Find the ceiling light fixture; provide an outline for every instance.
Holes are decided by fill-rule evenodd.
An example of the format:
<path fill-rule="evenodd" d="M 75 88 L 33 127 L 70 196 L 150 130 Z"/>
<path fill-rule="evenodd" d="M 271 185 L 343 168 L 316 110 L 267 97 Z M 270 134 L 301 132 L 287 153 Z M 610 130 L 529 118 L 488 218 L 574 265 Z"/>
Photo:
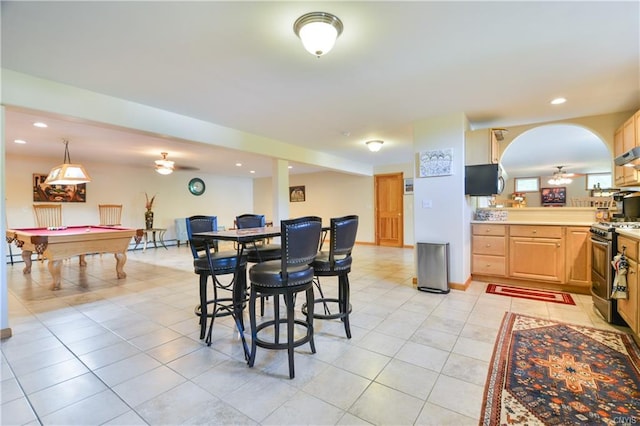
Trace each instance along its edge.
<path fill-rule="evenodd" d="M 368 148 L 371 152 L 378 152 L 381 148 L 384 142 L 381 140 L 369 140 L 371 141 L 367 141 L 366 144 Z"/>
<path fill-rule="evenodd" d="M 166 159 L 168 152 L 161 152 L 162 158 L 161 160 L 156 160 L 155 163 L 156 164 L 155 168 L 156 172 L 162 175 L 166 175 L 171 174 L 174 170 L 174 162 Z"/>
<path fill-rule="evenodd" d="M 553 105 L 559 105 L 564 103 L 567 101 L 566 98 L 561 97 L 553 99 L 550 103 Z"/>
<path fill-rule="evenodd" d="M 34 122 L 33 125 L 35 127 L 42 128 L 46 128 L 49 126 L 46 123 L 42 122 Z"/>
<path fill-rule="evenodd" d="M 555 166 L 558 168 L 558 172 L 554 172 L 554 174 L 552 178 L 548 180 L 548 183 L 552 185 L 567 185 L 571 183 L 572 183 L 572 179 L 568 177 L 568 176 L 563 170 L 563 166 Z"/>
<path fill-rule="evenodd" d="M 343 24 L 339 18 L 329 13 L 321 12 L 312 12 L 301 16 L 295 21 L 293 29 L 295 33 L 301 40 L 306 50 L 319 58 L 321 56 L 329 52 L 335 44 L 336 40 L 343 30 Z"/>
<path fill-rule="evenodd" d="M 81 164 L 73 164 L 71 163 L 67 140 L 62 140 L 65 145 L 65 150 L 63 164 L 52 168 L 44 183 L 51 185 L 72 185 L 91 182 L 91 178 L 84 168 Z"/>

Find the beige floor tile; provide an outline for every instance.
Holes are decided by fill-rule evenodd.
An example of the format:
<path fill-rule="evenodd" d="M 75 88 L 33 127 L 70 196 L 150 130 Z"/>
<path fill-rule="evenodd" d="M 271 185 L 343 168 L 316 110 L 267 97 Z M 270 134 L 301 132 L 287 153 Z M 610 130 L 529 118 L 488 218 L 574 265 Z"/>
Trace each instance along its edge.
<path fill-rule="evenodd" d="M 350 409 L 351 413 L 370 422 L 375 424 L 394 425 L 402 425 L 413 424 L 417 418 L 421 410 L 424 403 L 421 399 L 406 394 L 377 383 L 372 383 Z"/>
<path fill-rule="evenodd" d="M 607 324 L 594 312 L 589 295 L 574 295 L 575 307 L 486 294 L 487 283 L 471 282 L 466 292 L 455 290 L 443 295 L 417 291 L 413 286 L 414 250 L 356 245 L 350 279 L 352 312 L 350 316 L 352 339 L 347 339 L 341 321 L 315 320 L 315 354 L 305 345 L 295 349 L 296 379 L 289 380 L 287 352 L 259 348 L 254 368 L 247 367 L 238 332 L 231 318 L 216 319 L 211 347 L 199 340 L 199 325 L 193 309 L 199 302 L 197 277 L 193 272 L 191 251 L 185 246 L 129 252 L 125 280 L 114 278 L 112 256 L 90 256 L 87 268 L 79 269 L 76 258 L 64 263 L 62 291 L 49 291 L 50 276 L 45 263 L 35 262 L 32 275 L 24 276 L 21 263 L 7 268 L 9 315 L 13 336 L 0 342 L 2 386 L 0 424 L 96 424 L 127 425 L 212 424 L 228 425 L 309 424 L 478 425 L 484 385 L 496 334 L 507 310 L 609 329 L 625 329 Z M 328 294 L 336 294 L 336 280 L 325 279 L 322 286 Z"/>

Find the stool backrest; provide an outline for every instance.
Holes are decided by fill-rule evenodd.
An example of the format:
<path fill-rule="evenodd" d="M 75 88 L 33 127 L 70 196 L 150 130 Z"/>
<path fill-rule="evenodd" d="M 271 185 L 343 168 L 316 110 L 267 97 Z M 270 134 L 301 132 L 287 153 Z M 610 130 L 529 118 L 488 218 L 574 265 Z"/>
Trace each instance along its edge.
<path fill-rule="evenodd" d="M 282 255 L 281 259 L 282 265 L 281 273 L 284 281 L 288 279 L 287 268 L 293 266 L 308 265 L 312 263 L 318 252 L 322 227 L 322 218 L 314 216 L 309 216 L 286 220 L 281 220 L 281 235 Z"/>
<path fill-rule="evenodd" d="M 244 214 L 236 217 L 236 227 L 239 229 L 262 227 L 266 226 L 266 221 L 264 215 L 254 214 Z"/>
<path fill-rule="evenodd" d="M 351 215 L 332 219 L 331 220 L 330 249 L 329 260 L 333 264 L 335 255 L 343 255 L 350 256 L 355 243 L 358 226 L 358 215 Z"/>
<path fill-rule="evenodd" d="M 122 208 L 123 208 L 122 204 L 99 204 L 100 225 L 107 226 L 120 226 L 121 222 Z"/>
<path fill-rule="evenodd" d="M 58 227 L 62 226 L 62 204 L 34 204 L 33 207 L 35 215 L 37 227 Z"/>
<path fill-rule="evenodd" d="M 194 259 L 199 258 L 199 252 L 206 252 L 208 248 L 205 240 L 201 238 L 194 238 L 193 235 L 195 233 L 217 231 L 217 216 L 212 216 L 197 215 L 186 218 L 186 228 L 190 246 Z"/>

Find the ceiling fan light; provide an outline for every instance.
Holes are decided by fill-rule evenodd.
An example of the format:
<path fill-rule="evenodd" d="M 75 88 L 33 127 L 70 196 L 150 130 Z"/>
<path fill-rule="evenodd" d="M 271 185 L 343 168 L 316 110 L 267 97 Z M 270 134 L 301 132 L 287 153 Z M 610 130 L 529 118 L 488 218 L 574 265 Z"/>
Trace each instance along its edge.
<path fill-rule="evenodd" d="M 329 13 L 321 12 L 312 12 L 299 17 L 294 24 L 294 32 L 301 40 L 306 50 L 315 56 L 319 57 L 329 52 L 334 46 L 337 38 L 341 33 L 343 29 L 343 25 L 339 18 Z"/>
<path fill-rule="evenodd" d="M 162 175 L 166 175 L 170 174 L 174 171 L 173 167 L 168 167 L 160 165 L 157 165 L 155 169 L 157 173 L 161 174 Z"/>

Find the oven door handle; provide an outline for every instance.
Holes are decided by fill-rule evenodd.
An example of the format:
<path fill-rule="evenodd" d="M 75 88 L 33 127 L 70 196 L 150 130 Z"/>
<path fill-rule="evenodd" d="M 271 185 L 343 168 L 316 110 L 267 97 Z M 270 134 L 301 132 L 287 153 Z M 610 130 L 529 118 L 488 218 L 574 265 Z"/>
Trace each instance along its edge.
<path fill-rule="evenodd" d="M 591 238 L 591 242 L 594 244 L 606 247 L 608 248 L 609 244 L 612 242 L 608 241 L 604 241 L 597 239 Z"/>

